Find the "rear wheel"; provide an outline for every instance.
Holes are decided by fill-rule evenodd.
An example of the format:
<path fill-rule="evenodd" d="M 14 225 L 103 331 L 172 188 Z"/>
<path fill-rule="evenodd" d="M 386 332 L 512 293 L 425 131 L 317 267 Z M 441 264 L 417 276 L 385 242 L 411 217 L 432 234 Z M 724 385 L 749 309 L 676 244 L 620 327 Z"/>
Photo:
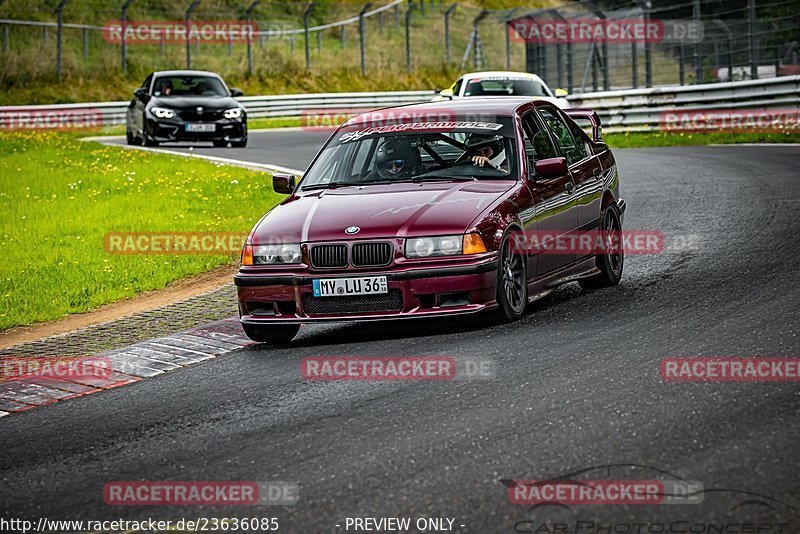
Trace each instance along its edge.
<path fill-rule="evenodd" d="M 622 232 L 621 223 L 618 211 L 615 205 L 611 204 L 604 210 L 601 220 L 601 230 L 604 240 L 606 253 L 596 255 L 596 266 L 601 272 L 591 277 L 579 280 L 580 286 L 585 289 L 594 289 L 613 286 L 618 284 L 622 276 L 624 260 L 624 253 L 622 243 Z"/>
<path fill-rule="evenodd" d="M 300 324 L 288 325 L 256 325 L 243 323 L 242 326 L 246 335 L 252 340 L 261 343 L 265 343 L 275 345 L 283 345 L 288 343 L 295 337 L 299 330 Z"/>
<path fill-rule="evenodd" d="M 519 319 L 524 313 L 527 303 L 527 272 L 523 242 L 519 232 L 509 232 L 504 238 L 501 245 L 498 266 L 497 299 L 501 312 L 506 320 L 513 321 Z"/>

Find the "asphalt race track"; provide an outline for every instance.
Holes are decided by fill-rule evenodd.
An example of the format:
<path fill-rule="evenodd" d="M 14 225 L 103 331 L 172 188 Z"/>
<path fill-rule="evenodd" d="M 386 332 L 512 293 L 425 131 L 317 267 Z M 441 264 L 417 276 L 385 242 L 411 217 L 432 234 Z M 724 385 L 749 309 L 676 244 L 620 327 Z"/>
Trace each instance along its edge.
<path fill-rule="evenodd" d="M 671 532 L 641 528 L 641 524 L 665 522 L 682 532 L 707 532 L 708 524 L 769 524 L 761 533 L 800 532 L 800 390 L 796 383 L 664 383 L 659 375 L 659 361 L 668 356 L 797 356 L 800 352 L 800 297 L 797 259 L 800 252 L 800 146 L 714 146 L 617 150 L 628 229 L 656 229 L 664 233 L 667 247 L 662 254 L 627 256 L 620 286 L 588 293 L 571 283 L 530 306 L 528 314 L 516 323 L 502 324 L 489 318 L 304 327 L 291 348 L 276 350 L 254 346 L 181 370 L 113 390 L 6 417 L 0 420 L 2 516 L 74 519 L 231 517 L 278 517 L 283 532 L 345 532 L 346 517 L 451 517 L 456 532 L 547 532 L 545 522 L 585 521 L 580 532 Z M 700 504 L 549 507 L 536 508 L 510 503 L 502 479 L 528 480 L 555 477 L 594 468 L 594 478 L 637 478 L 653 470 L 701 483 L 705 491 Z M 103 504 L 103 483 L 116 480 L 217 480 L 290 481 L 300 484 L 300 502 L 293 506 L 199 509 L 191 507 L 114 507 Z M 497 367 L 494 379 L 441 382 L 330 382 L 302 380 L 298 363 L 305 356 L 424 356 L 492 359 Z M 195 152 L 305 169 L 326 132 L 252 132 L 247 149 L 199 149 Z M 592 530 L 602 523 L 618 530 Z"/>

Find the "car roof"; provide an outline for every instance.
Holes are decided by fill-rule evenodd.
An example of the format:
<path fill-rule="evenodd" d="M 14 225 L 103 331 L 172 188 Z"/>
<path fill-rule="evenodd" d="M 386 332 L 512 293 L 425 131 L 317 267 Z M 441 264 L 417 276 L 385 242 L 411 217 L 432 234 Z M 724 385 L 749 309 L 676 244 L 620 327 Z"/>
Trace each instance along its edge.
<path fill-rule="evenodd" d="M 512 117 L 520 106 L 532 102 L 536 105 L 556 105 L 549 100 L 544 98 L 525 96 L 504 96 L 500 97 L 475 97 L 471 98 L 419 103 L 388 107 L 364 113 L 350 119 L 346 124 L 358 117 L 359 121 L 369 121 L 374 114 L 374 121 L 387 120 L 386 111 L 394 109 L 402 110 L 402 114 L 398 114 L 398 119 L 408 118 L 408 121 L 412 121 L 416 118 L 420 118 L 427 122 L 443 120 L 453 116 L 475 115 L 476 116 L 485 114 L 506 117 Z"/>
<path fill-rule="evenodd" d="M 166 71 L 157 71 L 153 73 L 154 77 L 165 76 L 194 76 L 201 75 L 210 76 L 214 77 L 221 78 L 221 76 L 215 72 L 196 70 L 168 70 Z"/>

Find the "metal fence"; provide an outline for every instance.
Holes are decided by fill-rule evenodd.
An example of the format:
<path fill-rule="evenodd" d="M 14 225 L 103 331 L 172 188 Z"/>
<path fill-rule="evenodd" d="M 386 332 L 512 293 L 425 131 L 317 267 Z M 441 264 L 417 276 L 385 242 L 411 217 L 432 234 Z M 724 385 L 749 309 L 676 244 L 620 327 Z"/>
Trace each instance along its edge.
<path fill-rule="evenodd" d="M 154 11 L 154 3 L 129 0 L 110 2 L 102 9 L 87 9 L 86 0 L 61 0 L 54 11 L 14 10 L 23 0 L 8 0 L 0 6 L 4 64 L 19 60 L 12 54 L 38 45 L 36 65 L 23 65 L 31 71 L 41 63 L 59 76 L 90 76 L 113 66 L 94 57 L 101 54 L 117 56 L 116 69 L 127 70 L 133 61 L 140 69 L 191 67 L 218 70 L 227 77 L 249 74 L 259 67 L 275 72 L 291 64 L 321 74 L 333 65 L 348 67 L 364 76 L 439 68 L 488 70 L 501 69 L 526 70 L 540 74 L 552 87 L 565 87 L 570 93 L 676 84 L 697 84 L 800 74 L 800 0 L 576 0 L 545 9 L 518 8 L 503 10 L 485 10 L 444 0 L 385 0 L 381 5 L 366 3 L 333 4 L 322 0 L 305 4 L 287 4 L 244 0 L 237 6 L 235 0 L 209 6 L 210 0 L 196 0 Z M 240 21 L 253 23 L 255 29 L 245 39 L 205 42 L 201 37 L 136 44 L 126 31 L 145 20 L 171 22 L 189 27 L 202 21 Z M 605 33 L 563 36 L 546 34 L 554 28 L 611 28 L 627 25 L 634 27 L 658 27 L 658 35 L 628 37 Z M 109 24 L 118 24 L 125 29 L 119 42 L 108 42 Z M 41 21 L 10 16 L 24 11 Z"/>
<path fill-rule="evenodd" d="M 572 106 L 592 108 L 598 112 L 606 130 L 654 130 L 662 127 L 664 114 L 673 111 L 689 112 L 703 110 L 794 110 L 795 116 L 800 116 L 800 76 L 788 76 L 778 78 L 686 86 L 678 86 L 590 93 L 569 96 Z M 246 107 L 250 118 L 271 117 L 302 117 L 307 114 L 378 108 L 427 101 L 435 95 L 435 91 L 310 94 L 244 97 L 240 99 Z M 0 128 L 8 128 L 10 124 L 20 124 L 20 115 L 24 113 L 31 124 L 30 117 L 61 113 L 65 114 L 86 112 L 97 115 L 97 122 L 106 125 L 124 124 L 128 102 L 107 102 L 102 103 L 67 104 L 55 106 L 12 106 L 0 107 Z"/>

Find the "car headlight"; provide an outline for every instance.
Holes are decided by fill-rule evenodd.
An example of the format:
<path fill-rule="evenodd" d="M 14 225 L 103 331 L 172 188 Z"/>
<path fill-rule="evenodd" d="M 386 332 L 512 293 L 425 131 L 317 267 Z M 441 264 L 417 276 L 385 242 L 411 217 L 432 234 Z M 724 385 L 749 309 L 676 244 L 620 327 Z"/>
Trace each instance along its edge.
<path fill-rule="evenodd" d="M 160 118 L 171 118 L 175 116 L 174 110 L 158 107 L 151 108 L 151 112 L 155 117 Z"/>
<path fill-rule="evenodd" d="M 230 108 L 232 109 L 228 109 L 223 112 L 223 116 L 228 119 L 233 119 L 238 118 L 242 116 L 242 109 L 240 108 Z"/>
<path fill-rule="evenodd" d="M 242 265 L 264 265 L 297 264 L 301 262 L 301 250 L 299 244 L 275 244 L 271 245 L 245 245 L 242 257 Z"/>
<path fill-rule="evenodd" d="M 481 237 L 478 234 L 472 233 L 464 235 L 454 235 L 431 237 L 426 237 L 408 238 L 405 242 L 405 254 L 406 258 L 420 258 L 440 256 L 450 256 L 466 254 L 474 254 L 486 252 L 486 248 Z"/>

